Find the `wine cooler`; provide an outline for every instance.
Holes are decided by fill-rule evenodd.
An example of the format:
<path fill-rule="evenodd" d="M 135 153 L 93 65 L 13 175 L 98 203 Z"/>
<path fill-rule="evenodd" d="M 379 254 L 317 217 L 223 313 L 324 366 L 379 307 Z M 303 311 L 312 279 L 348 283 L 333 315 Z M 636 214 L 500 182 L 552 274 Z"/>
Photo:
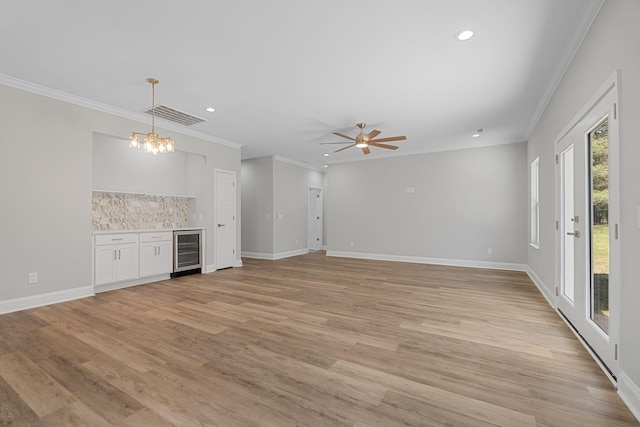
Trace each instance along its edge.
<path fill-rule="evenodd" d="M 170 277 L 176 277 L 196 273 L 201 273 L 202 269 L 202 230 L 181 230 L 179 231 L 174 231 L 174 270 Z"/>

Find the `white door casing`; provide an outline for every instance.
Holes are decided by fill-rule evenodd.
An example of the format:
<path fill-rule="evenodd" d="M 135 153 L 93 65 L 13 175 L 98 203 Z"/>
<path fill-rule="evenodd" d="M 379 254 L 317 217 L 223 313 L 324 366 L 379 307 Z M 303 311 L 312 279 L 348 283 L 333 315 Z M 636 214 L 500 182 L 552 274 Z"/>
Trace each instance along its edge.
<path fill-rule="evenodd" d="M 311 250 L 320 250 L 322 247 L 322 190 L 318 188 L 309 187 L 308 198 L 308 217 L 307 248 Z"/>
<path fill-rule="evenodd" d="M 215 170 L 215 212 L 216 216 L 215 239 L 216 244 L 215 248 L 216 270 L 235 266 L 236 259 L 236 173 L 232 171 Z"/>
<path fill-rule="evenodd" d="M 599 360 L 614 378 L 620 369 L 618 363 L 620 276 L 619 238 L 618 232 L 620 199 L 619 194 L 618 74 L 616 73 L 595 95 L 561 134 L 556 141 L 556 217 L 558 221 L 556 244 L 556 251 L 558 262 L 556 272 L 558 287 L 556 302 L 557 308 L 569 321 L 586 342 Z M 608 122 L 608 177 L 609 201 L 608 224 L 609 240 L 608 331 L 603 330 L 592 320 L 592 292 L 594 256 L 592 252 L 593 225 L 590 138 L 590 133 L 604 120 Z"/>

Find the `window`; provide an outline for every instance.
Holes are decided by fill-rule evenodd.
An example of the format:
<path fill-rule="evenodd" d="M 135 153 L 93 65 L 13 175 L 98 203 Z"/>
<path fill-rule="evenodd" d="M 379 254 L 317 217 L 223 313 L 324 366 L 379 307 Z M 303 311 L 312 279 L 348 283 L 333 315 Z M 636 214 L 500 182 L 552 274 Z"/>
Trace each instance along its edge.
<path fill-rule="evenodd" d="M 536 157 L 531 164 L 530 169 L 530 243 L 534 248 L 539 248 L 539 157 Z"/>

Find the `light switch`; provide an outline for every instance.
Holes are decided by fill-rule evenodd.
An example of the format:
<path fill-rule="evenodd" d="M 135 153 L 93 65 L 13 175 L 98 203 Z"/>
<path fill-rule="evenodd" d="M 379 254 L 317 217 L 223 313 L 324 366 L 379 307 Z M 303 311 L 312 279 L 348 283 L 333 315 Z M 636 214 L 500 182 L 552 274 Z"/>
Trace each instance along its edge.
<path fill-rule="evenodd" d="M 30 284 L 37 283 L 38 279 L 38 273 L 36 272 L 32 272 L 28 274 L 28 283 Z"/>
<path fill-rule="evenodd" d="M 278 220 L 282 220 L 284 217 L 282 213 L 278 213 L 276 217 Z"/>

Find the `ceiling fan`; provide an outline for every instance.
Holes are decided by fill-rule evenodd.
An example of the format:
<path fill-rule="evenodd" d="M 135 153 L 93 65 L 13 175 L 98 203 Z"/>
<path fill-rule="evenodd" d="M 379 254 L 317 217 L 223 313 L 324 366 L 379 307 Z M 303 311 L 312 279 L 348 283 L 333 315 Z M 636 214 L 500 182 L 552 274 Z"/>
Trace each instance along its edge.
<path fill-rule="evenodd" d="M 370 154 L 369 146 L 395 150 L 399 147 L 382 143 L 386 142 L 406 140 L 406 136 L 399 136 L 376 139 L 373 139 L 382 132 L 374 130 L 365 135 L 364 130 L 366 123 L 360 122 L 355 125 L 360 129 L 360 133 L 354 138 L 340 133 L 334 132 L 333 134 L 352 141 L 349 146 L 337 150 L 334 152 L 339 152 L 347 149 L 353 147 L 361 148 L 364 154 Z M 349 142 L 330 142 L 328 143 L 320 143 L 323 144 L 349 144 Z"/>

